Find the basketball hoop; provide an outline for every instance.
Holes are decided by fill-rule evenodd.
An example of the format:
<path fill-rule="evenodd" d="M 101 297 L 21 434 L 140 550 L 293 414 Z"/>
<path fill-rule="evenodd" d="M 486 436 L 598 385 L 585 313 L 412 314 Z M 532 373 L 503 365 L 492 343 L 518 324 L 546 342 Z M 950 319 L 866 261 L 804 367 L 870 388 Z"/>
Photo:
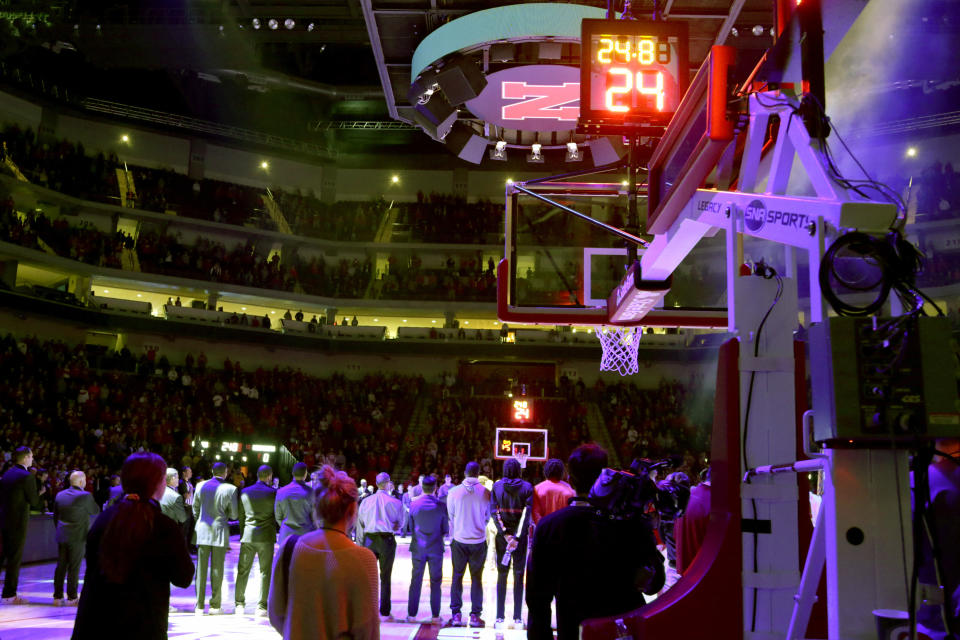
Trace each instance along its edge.
<path fill-rule="evenodd" d="M 601 343 L 603 353 L 600 366 L 600 371 L 614 371 L 623 376 L 632 375 L 638 373 L 638 348 L 643 329 L 636 327 L 610 326 L 599 326 L 594 329 L 597 336 Z"/>

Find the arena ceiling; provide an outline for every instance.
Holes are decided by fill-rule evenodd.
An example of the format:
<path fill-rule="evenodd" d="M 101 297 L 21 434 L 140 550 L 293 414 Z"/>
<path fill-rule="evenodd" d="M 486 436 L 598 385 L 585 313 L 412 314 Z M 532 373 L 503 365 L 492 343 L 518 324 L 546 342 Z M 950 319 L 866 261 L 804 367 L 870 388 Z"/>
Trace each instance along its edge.
<path fill-rule="evenodd" d="M 431 149 L 423 132 L 396 121 L 397 106 L 406 105 L 412 54 L 423 38 L 452 19 L 486 8 L 515 3 L 474 0 L 205 0 L 118 2 L 113 0 L 70 0 L 58 6 L 37 2 L 34 11 L 0 11 L 6 22 L 0 33 L 4 83 L 24 83 L 25 74 L 31 74 L 30 87 L 56 88 L 56 99 L 69 92 L 73 104 L 88 98 L 161 111 L 297 139 L 341 153 L 370 153 L 387 148 L 424 156 L 435 150 L 438 158 L 448 157 L 436 143 Z M 684 20 L 690 25 L 691 67 L 697 68 L 711 45 L 726 38 L 733 28 L 738 35 L 727 43 L 759 51 L 769 46 L 774 4 L 769 0 L 663 0 L 662 11 L 668 20 Z M 651 0 L 633 6 L 634 15 L 642 17 L 653 12 Z M 595 0 L 583 4 L 606 7 Z"/>

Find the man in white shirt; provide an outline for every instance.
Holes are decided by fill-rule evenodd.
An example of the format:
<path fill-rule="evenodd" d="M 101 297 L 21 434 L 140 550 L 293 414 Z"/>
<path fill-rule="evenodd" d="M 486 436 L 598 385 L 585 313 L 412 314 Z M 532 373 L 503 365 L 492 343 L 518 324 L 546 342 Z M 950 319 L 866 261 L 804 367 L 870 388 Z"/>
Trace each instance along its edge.
<path fill-rule="evenodd" d="M 483 602 L 482 572 L 487 551 L 486 526 L 490 516 L 490 493 L 478 480 L 480 465 L 472 460 L 466 464 L 463 483 L 451 489 L 447 497 L 447 504 L 453 541 L 451 545 L 453 572 L 451 591 L 451 626 L 463 626 L 461 610 L 462 605 L 463 580 L 468 564 L 471 576 L 471 611 L 469 621 L 470 627 L 485 627 L 484 621 L 480 618 Z"/>
<path fill-rule="evenodd" d="M 358 514 L 358 538 L 363 546 L 371 550 L 378 559 L 380 574 L 380 614 L 387 621 L 394 621 L 391 612 L 391 579 L 397 544 L 394 535 L 399 532 L 404 519 L 404 510 L 401 501 L 390 495 L 390 475 L 382 471 L 376 478 L 378 491 L 361 502 Z"/>

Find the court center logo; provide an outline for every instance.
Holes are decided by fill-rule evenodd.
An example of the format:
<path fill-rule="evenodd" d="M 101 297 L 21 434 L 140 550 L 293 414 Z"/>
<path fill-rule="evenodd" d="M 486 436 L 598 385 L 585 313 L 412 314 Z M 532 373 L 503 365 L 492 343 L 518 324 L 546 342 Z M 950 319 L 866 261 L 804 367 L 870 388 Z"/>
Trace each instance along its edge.
<path fill-rule="evenodd" d="M 749 203 L 744 212 L 744 216 L 746 227 L 751 231 L 756 232 L 763 228 L 767 217 L 767 211 L 763 202 L 759 200 L 754 200 Z"/>

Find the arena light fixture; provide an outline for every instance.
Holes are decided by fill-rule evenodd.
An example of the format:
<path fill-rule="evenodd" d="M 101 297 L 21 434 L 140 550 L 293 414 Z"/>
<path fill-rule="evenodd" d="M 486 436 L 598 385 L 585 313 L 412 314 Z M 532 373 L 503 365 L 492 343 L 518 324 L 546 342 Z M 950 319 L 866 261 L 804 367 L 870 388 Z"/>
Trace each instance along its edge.
<path fill-rule="evenodd" d="M 259 164 L 261 170 L 265 170 L 263 171 L 269 170 L 269 162 L 265 160 L 260 162 L 260 166 Z"/>
<path fill-rule="evenodd" d="M 583 154 L 578 147 L 577 142 L 569 141 L 566 146 L 567 147 L 566 160 L 568 162 L 581 161 L 583 158 Z"/>
<path fill-rule="evenodd" d="M 261 23 L 260 19 L 256 18 L 253 18 L 251 22 L 253 29 L 258 30 L 261 28 Z"/>
<path fill-rule="evenodd" d="M 399 183 L 400 180 L 398 175 L 394 175 L 391 177 L 391 181 L 394 185 L 395 184 Z"/>
<path fill-rule="evenodd" d="M 315 28 L 315 23 L 312 22 L 308 24 L 307 29 L 308 32 L 313 32 Z"/>
<path fill-rule="evenodd" d="M 536 142 L 531 145 L 531 153 L 527 157 L 528 162 L 535 163 L 543 163 L 544 159 L 542 153 L 542 146 L 540 142 Z"/>
<path fill-rule="evenodd" d="M 494 148 L 490 150 L 488 156 L 491 160 L 506 161 L 507 157 L 506 149 L 507 145 L 506 141 L 502 140 L 498 140 L 494 145 Z"/>
<path fill-rule="evenodd" d="M 513 184 L 515 182 L 511 179 L 513 178 L 507 178 L 505 182 L 509 185 L 509 184 Z"/>
<path fill-rule="evenodd" d="M 130 142 L 130 138 L 127 134 L 123 134 L 121 137 L 121 142 L 125 144 L 127 144 Z"/>
<path fill-rule="evenodd" d="M 293 30 L 296 24 L 294 20 L 290 18 L 288 18 L 284 20 L 284 27 L 288 30 Z"/>
<path fill-rule="evenodd" d="M 272 18 L 268 20 L 267 25 L 269 29 L 273 30 L 277 30 L 279 26 L 279 23 L 277 19 L 273 18 Z"/>
<path fill-rule="evenodd" d="M 755 25 L 752 29 L 752 31 L 753 35 L 759 37 L 763 35 L 765 30 L 763 26 L 761 25 Z"/>
<path fill-rule="evenodd" d="M 916 157 L 918 153 L 918 151 L 916 147 L 909 147 L 906 152 L 906 156 L 912 158 Z"/>

